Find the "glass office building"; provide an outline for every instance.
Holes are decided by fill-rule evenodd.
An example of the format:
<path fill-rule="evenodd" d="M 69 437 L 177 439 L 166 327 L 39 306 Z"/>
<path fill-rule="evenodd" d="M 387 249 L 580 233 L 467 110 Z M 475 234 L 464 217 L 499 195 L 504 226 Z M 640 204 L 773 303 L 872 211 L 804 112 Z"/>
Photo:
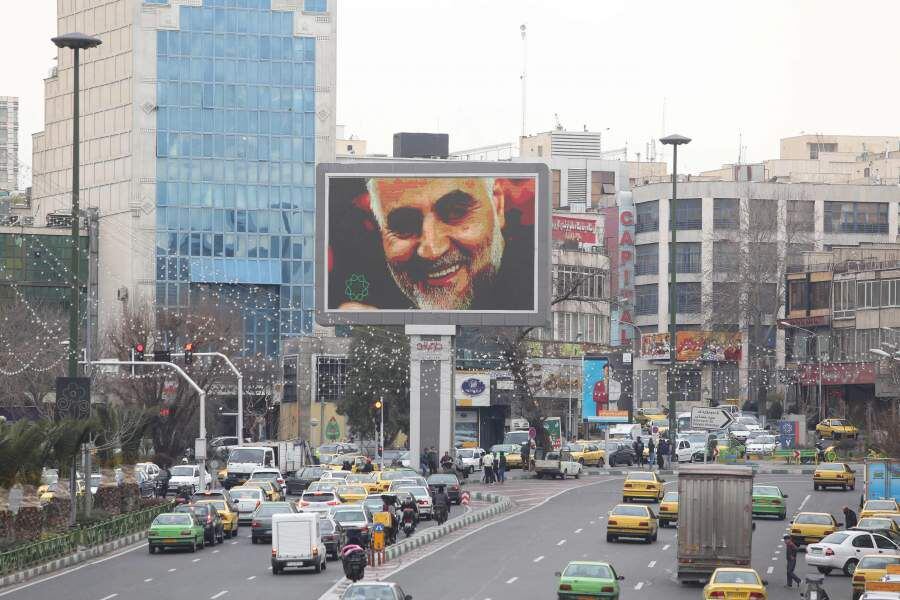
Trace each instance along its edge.
<path fill-rule="evenodd" d="M 246 354 L 277 354 L 281 336 L 308 332 L 312 326 L 316 139 L 316 36 L 295 34 L 295 10 L 272 10 L 271 0 L 204 0 L 201 6 L 178 6 L 178 28 L 156 31 L 157 90 L 156 117 L 156 304 L 169 307 L 186 307 L 197 294 L 211 295 L 241 308 L 245 324 Z M 326 0 L 306 0 L 303 12 L 325 12 Z M 146 0 L 146 4 L 161 4 L 160 0 Z"/>

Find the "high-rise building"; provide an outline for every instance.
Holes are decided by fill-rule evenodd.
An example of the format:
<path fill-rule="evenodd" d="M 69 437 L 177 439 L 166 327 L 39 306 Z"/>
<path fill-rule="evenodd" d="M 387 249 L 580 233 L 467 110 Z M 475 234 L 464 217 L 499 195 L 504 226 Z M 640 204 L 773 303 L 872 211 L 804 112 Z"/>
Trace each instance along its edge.
<path fill-rule="evenodd" d="M 18 189 L 18 138 L 19 116 L 19 102 L 18 97 L 0 96 L 0 191 L 10 192 Z"/>
<path fill-rule="evenodd" d="M 90 3 L 59 3 L 58 32 L 80 31 L 101 37 L 104 44 L 81 55 L 81 206 L 99 208 L 99 297 L 102 330 L 123 297 L 136 309 L 149 306 L 187 307 L 196 294 L 210 295 L 238 306 L 244 315 L 246 353 L 277 354 L 280 337 L 310 330 L 312 321 L 315 163 L 334 158 L 336 47 L 334 0 L 96 0 Z M 59 50 L 57 72 L 45 81 L 46 130 L 35 135 L 33 199 L 37 219 L 70 209 L 72 51 Z"/>

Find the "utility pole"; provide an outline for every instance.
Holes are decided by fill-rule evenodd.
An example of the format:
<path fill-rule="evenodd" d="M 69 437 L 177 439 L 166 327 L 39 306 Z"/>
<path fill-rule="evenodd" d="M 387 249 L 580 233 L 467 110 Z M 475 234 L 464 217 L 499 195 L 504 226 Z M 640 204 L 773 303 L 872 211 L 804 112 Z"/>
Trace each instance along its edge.
<path fill-rule="evenodd" d="M 670 360 L 667 374 L 668 402 L 669 437 L 673 448 L 675 447 L 676 437 L 676 401 L 672 378 L 674 377 L 676 354 L 677 282 L 677 267 L 676 263 L 677 237 L 676 214 L 675 209 L 677 201 L 677 146 L 691 142 L 690 138 L 676 134 L 660 138 L 662 145 L 673 145 L 672 198 L 669 205 L 669 226 L 670 236 L 668 265 L 669 269 L 669 340 Z"/>
<path fill-rule="evenodd" d="M 382 471 L 384 468 L 384 403 L 383 396 L 380 402 L 381 403 L 380 416 L 379 455 L 380 467 Z"/>

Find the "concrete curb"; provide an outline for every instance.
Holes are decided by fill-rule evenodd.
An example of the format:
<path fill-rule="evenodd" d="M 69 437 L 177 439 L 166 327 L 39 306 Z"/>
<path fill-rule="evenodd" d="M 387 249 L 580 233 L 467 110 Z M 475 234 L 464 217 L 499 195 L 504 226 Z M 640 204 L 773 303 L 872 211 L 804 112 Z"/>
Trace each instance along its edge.
<path fill-rule="evenodd" d="M 788 467 L 777 467 L 761 466 L 751 463 L 743 466 L 752 467 L 754 474 L 765 475 L 813 475 L 815 471 L 815 466 L 808 466 L 792 468 Z M 583 474 L 590 476 L 622 476 L 626 475 L 630 472 L 642 469 L 636 468 L 630 468 L 626 469 L 616 468 L 603 469 L 593 468 L 584 470 Z M 512 473 L 506 472 L 506 480 L 525 480 L 536 479 L 533 473 Z M 662 475 L 678 475 L 678 470 L 669 470 L 653 471 Z"/>
<path fill-rule="evenodd" d="M 0 578 L 0 588 L 11 585 L 24 582 L 38 576 L 51 573 L 83 562 L 90 559 L 135 543 L 146 538 L 147 532 L 143 531 L 96 546 L 80 549 L 73 554 L 56 559 L 49 562 L 7 575 Z"/>
<path fill-rule="evenodd" d="M 453 518 L 447 521 L 442 525 L 429 528 L 409 538 L 399 541 L 385 550 L 385 560 L 390 561 L 424 545 L 430 543 L 466 526 L 485 520 L 509 510 L 514 505 L 508 497 L 496 494 L 476 491 L 471 493 L 471 499 L 476 500 L 490 502 L 490 506 L 484 507 Z"/>

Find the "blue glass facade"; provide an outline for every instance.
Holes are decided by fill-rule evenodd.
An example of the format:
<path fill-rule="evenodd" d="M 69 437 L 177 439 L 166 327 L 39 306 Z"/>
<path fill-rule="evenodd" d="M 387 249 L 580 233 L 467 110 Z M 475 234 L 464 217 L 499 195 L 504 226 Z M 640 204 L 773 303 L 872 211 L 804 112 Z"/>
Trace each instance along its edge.
<path fill-rule="evenodd" d="M 205 0 L 201 7 L 180 6 L 180 30 L 157 31 L 157 118 L 156 257 L 157 302 L 172 307 L 189 305 L 191 293 L 214 290 L 241 304 L 244 316 L 247 353 L 276 354 L 279 337 L 310 330 L 313 301 L 313 253 L 315 154 L 315 38 L 293 36 L 293 12 L 270 10 L 270 0 Z"/>

